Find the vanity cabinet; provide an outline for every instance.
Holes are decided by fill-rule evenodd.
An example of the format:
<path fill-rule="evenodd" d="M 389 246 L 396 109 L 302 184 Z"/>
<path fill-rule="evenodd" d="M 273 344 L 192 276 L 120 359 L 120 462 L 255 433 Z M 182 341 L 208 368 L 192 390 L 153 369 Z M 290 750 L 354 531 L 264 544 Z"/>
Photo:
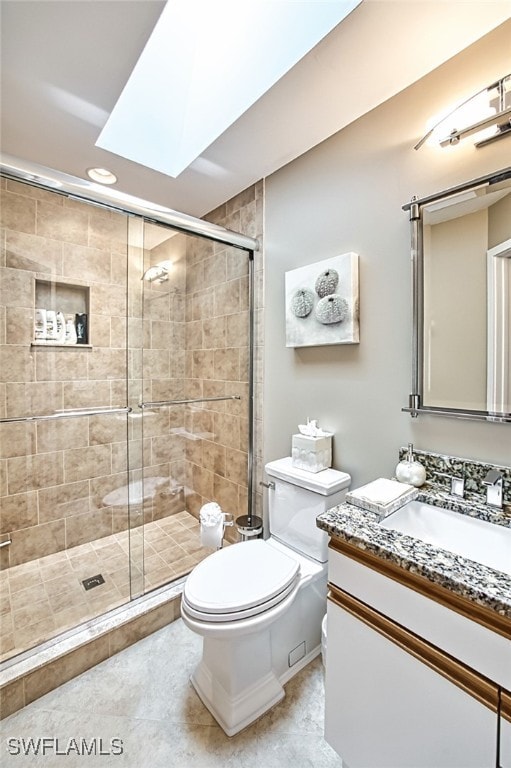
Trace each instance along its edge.
<path fill-rule="evenodd" d="M 331 546 L 329 557 L 328 644 L 326 677 L 325 738 L 351 768 L 511 768 L 511 723 L 507 718 L 506 694 L 500 692 L 511 676 L 510 640 L 449 609 L 338 551 Z"/>

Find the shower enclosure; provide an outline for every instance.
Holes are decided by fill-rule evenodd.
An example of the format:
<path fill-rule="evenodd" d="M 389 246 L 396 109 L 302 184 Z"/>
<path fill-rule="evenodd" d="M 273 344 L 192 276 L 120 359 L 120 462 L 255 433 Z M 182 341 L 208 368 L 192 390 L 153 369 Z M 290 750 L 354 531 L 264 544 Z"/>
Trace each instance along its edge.
<path fill-rule="evenodd" d="M 217 226 L 201 228 L 194 219 L 170 227 L 165 214 L 152 213 L 150 218 L 136 211 L 104 205 L 7 177 L 1 179 L 3 230 L 1 292 L 0 559 L 1 633 L 0 660 L 5 660 L 185 575 L 210 551 L 201 546 L 198 521 L 200 506 L 213 499 L 235 517 L 251 514 L 253 493 L 253 240 Z M 35 326 L 36 310 L 46 310 L 46 322 Z M 76 341 L 72 331 L 80 321 L 86 333 Z M 62 317 L 70 333 L 61 330 Z"/>

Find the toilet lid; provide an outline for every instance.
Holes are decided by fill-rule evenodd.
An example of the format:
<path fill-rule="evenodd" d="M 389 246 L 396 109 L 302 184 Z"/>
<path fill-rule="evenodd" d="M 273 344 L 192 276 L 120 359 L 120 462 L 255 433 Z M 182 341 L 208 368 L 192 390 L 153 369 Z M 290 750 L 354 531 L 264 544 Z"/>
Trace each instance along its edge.
<path fill-rule="evenodd" d="M 249 609 L 252 615 L 266 609 L 270 600 L 273 604 L 286 596 L 294 585 L 299 574 L 299 562 L 268 545 L 261 539 L 231 545 L 214 553 L 197 565 L 188 577 L 185 584 L 183 596 L 188 606 L 203 614 L 241 614 Z M 253 610 L 260 605 L 260 611 Z"/>

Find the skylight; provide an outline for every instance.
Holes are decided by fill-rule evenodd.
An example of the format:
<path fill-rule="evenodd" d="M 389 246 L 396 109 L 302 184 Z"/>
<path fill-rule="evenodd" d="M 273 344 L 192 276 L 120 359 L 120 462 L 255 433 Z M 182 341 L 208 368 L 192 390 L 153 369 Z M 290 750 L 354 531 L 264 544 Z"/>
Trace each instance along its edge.
<path fill-rule="evenodd" d="M 97 146 L 175 178 L 256 101 L 359 4 L 360 0 L 168 0 L 151 36 L 97 141 Z"/>

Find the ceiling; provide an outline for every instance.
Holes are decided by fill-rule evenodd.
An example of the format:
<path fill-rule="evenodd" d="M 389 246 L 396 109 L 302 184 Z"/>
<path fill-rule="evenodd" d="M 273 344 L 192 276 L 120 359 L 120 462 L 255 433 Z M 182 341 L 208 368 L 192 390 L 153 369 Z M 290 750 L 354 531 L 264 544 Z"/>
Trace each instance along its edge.
<path fill-rule="evenodd" d="M 160 0 L 1 0 L 1 153 L 81 177 L 90 166 L 106 166 L 118 176 L 118 190 L 200 218 L 259 179 L 264 178 L 420 78 L 511 17 L 511 0 L 365 0 L 337 27 L 203 152 L 176 180 L 96 147 L 95 143 L 165 4 Z"/>

